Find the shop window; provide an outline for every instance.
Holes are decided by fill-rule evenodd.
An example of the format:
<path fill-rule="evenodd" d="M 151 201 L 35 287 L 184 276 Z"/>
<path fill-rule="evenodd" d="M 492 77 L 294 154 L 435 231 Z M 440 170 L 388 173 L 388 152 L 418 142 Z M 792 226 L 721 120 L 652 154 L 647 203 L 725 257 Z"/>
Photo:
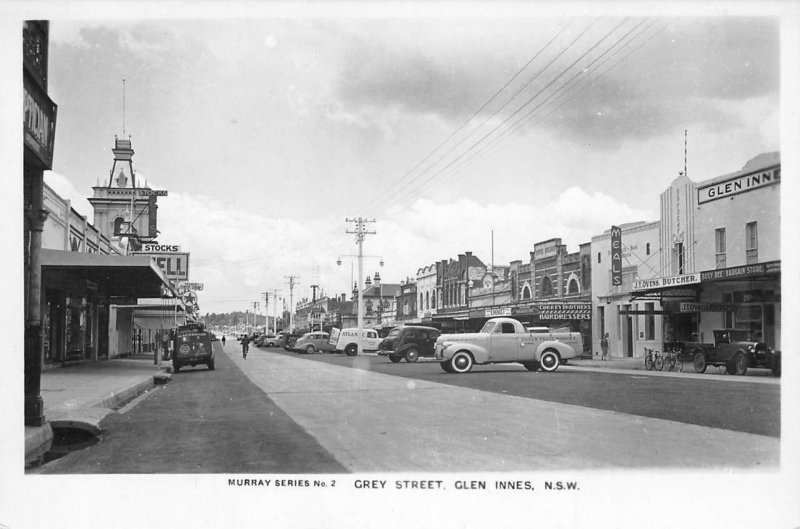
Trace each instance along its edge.
<path fill-rule="evenodd" d="M 757 222 L 751 222 L 746 224 L 746 264 L 758 263 L 758 243 Z"/>
<path fill-rule="evenodd" d="M 655 304 L 651 302 L 647 302 L 645 305 L 645 340 L 655 340 Z"/>
<path fill-rule="evenodd" d="M 716 263 L 716 268 L 718 269 L 726 267 L 726 228 L 719 228 L 715 230 L 715 241 Z"/>

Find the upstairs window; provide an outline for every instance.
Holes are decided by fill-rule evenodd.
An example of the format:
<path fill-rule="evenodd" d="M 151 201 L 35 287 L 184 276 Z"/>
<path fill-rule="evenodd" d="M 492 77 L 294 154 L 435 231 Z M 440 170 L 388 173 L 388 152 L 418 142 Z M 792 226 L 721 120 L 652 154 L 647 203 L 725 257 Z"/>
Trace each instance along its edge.
<path fill-rule="evenodd" d="M 745 242 L 746 246 L 746 264 L 758 263 L 758 241 L 757 222 L 751 222 L 746 224 L 746 234 L 745 232 L 746 240 Z"/>
<path fill-rule="evenodd" d="M 725 268 L 726 266 L 726 228 L 719 228 L 715 230 L 715 242 L 716 264 L 716 269 Z"/>

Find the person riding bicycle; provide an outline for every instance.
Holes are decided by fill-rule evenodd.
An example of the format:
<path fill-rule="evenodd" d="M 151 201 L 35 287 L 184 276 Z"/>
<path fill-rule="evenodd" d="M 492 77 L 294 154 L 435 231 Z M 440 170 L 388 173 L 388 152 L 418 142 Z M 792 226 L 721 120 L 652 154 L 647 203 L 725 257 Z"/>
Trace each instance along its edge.
<path fill-rule="evenodd" d="M 243 357 L 245 360 L 248 352 L 250 339 L 248 335 L 246 335 L 242 338 L 241 342 L 242 346 Z"/>

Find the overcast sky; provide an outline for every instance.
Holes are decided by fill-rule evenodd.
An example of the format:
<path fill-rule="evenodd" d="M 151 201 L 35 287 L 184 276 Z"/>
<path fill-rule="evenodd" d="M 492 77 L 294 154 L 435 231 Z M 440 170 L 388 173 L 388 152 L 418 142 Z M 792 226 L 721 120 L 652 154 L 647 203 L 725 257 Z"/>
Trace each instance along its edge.
<path fill-rule="evenodd" d="M 492 261 L 492 231 L 496 266 L 527 258 L 535 242 L 560 236 L 571 252 L 613 224 L 659 219 L 659 195 L 684 168 L 684 130 L 688 130 L 688 174 L 696 182 L 735 171 L 759 153 L 779 150 L 779 21 L 774 18 L 633 16 L 542 17 L 533 12 L 496 10 L 489 18 L 442 8 L 427 15 L 317 16 L 311 14 L 175 20 L 98 17 L 51 19 L 49 95 L 59 105 L 54 169 L 46 181 L 91 218 L 91 187 L 108 181 L 114 136 L 123 134 L 122 79 L 126 81 L 124 134 L 131 136 L 138 179 L 170 193 L 159 199 L 159 241 L 191 252 L 190 280 L 206 285 L 199 299 L 201 313 L 245 310 L 267 289 L 289 294 L 285 276 L 300 275 L 294 299 L 310 295 L 310 284 L 319 284 L 327 294 L 350 292 L 356 243 L 345 218 L 363 216 L 377 219 L 363 249 L 372 257 L 365 260 L 365 276 L 379 270 L 385 282 L 401 282 L 422 267 L 470 250 L 488 264 Z"/>

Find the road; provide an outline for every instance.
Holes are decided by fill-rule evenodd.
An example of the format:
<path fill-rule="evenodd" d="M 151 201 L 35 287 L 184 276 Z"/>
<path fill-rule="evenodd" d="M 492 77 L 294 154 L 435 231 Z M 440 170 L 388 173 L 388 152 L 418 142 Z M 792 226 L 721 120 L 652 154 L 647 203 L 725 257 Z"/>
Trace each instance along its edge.
<path fill-rule="evenodd" d="M 247 360 L 242 360 L 238 343 L 229 343 L 217 357 L 216 372 L 200 367 L 181 370 L 166 387 L 159 389 L 125 412 L 111 416 L 101 424 L 107 432 L 101 443 L 44 466 L 43 473 L 286 473 L 519 471 L 563 469 L 688 468 L 770 468 L 779 465 L 779 428 L 766 421 L 754 429 L 725 415 L 719 394 L 765 395 L 765 401 L 777 397 L 780 385 L 708 380 L 588 371 L 565 367 L 554 373 L 532 373 L 514 366 L 479 367 L 465 376 L 446 374 L 435 363 L 390 364 L 387 359 L 371 356 L 305 355 L 253 348 Z M 665 406 L 660 404 L 690 398 L 694 394 L 710 401 L 706 411 L 681 411 L 690 406 Z M 761 410 L 753 405 L 738 411 L 753 418 Z M 722 426 L 714 426 L 722 413 Z"/>
<path fill-rule="evenodd" d="M 292 353 L 276 348 L 262 350 L 335 365 L 366 369 L 373 372 L 446 384 L 532 399 L 569 404 L 635 415 L 776 437 L 780 437 L 780 379 L 770 377 L 757 380 L 729 376 L 719 377 L 689 373 L 651 373 L 640 371 L 617 373 L 601 369 L 585 370 L 562 365 L 557 376 L 541 372 L 531 373 L 519 364 L 499 364 L 474 367 L 470 373 L 462 375 L 445 373 L 435 361 L 423 357 L 416 363 L 391 363 L 386 357 L 365 355 L 356 358 L 338 354 L 319 354 L 311 355 Z"/>
<path fill-rule="evenodd" d="M 333 457 L 254 385 L 222 350 L 221 344 L 215 341 L 216 370 L 210 371 L 204 366 L 182 368 L 167 385 L 161 386 L 125 413 L 113 414 L 100 424 L 106 432 L 99 444 L 50 463 L 41 468 L 41 473 L 241 473 L 264 472 L 305 473 L 339 473 L 346 470 Z M 226 349 L 234 349 L 229 343 Z"/>

